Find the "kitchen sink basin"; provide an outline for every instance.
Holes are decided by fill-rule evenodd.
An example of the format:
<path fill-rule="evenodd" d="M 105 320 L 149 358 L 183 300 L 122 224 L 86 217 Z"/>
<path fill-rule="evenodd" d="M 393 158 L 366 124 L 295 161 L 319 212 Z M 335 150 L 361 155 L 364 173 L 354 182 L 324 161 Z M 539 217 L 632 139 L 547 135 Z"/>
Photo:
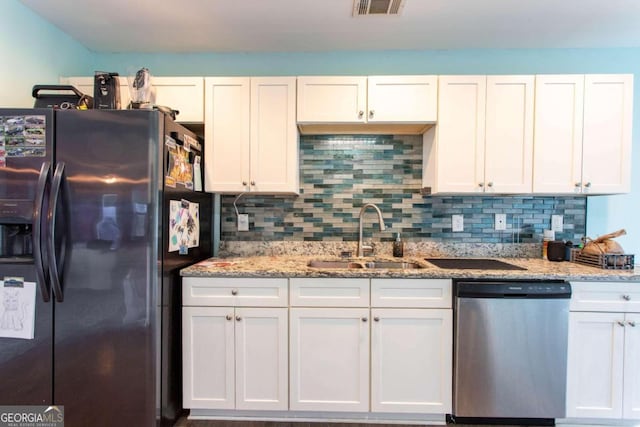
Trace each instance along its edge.
<path fill-rule="evenodd" d="M 492 270 L 527 270 L 525 268 L 498 260 L 479 258 L 425 258 L 425 260 L 441 269 L 469 269 Z"/>
<path fill-rule="evenodd" d="M 370 262 L 366 262 L 365 265 L 366 268 L 375 269 L 417 269 L 424 268 L 420 264 L 412 262 L 396 261 L 374 261 Z"/>
<path fill-rule="evenodd" d="M 371 269 L 419 269 L 424 267 L 417 263 L 404 261 L 389 261 L 385 260 L 375 261 L 377 260 L 357 262 L 345 260 L 312 260 L 306 265 L 313 268 L 340 269 L 364 269 L 362 268 Z"/>
<path fill-rule="evenodd" d="M 337 261 L 317 260 L 313 260 L 306 264 L 310 267 L 315 268 L 344 269 L 360 269 L 365 267 L 362 264 L 350 261 Z"/>

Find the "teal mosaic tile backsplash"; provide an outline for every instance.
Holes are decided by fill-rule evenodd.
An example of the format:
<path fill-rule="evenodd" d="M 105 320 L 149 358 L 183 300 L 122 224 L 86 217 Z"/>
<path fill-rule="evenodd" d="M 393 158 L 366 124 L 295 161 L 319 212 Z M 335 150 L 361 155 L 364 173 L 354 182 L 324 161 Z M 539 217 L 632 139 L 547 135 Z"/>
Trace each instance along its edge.
<path fill-rule="evenodd" d="M 555 234 L 557 238 L 578 241 L 585 234 L 586 218 L 586 197 L 479 196 L 422 196 L 421 191 L 422 163 L 422 136 L 360 135 L 300 136 L 300 196 L 257 196 L 245 193 L 237 202 L 239 212 L 250 214 L 250 232 L 238 232 L 233 204 L 235 196 L 222 196 L 221 219 L 221 240 L 264 241 L 284 240 L 295 241 L 356 241 L 358 237 L 358 218 L 361 207 L 367 203 L 375 203 L 381 210 L 388 229 L 380 233 L 377 224 L 377 217 L 371 208 L 365 215 L 364 237 L 380 241 L 391 241 L 399 231 L 405 240 L 414 241 L 425 240 L 470 243 L 536 243 L 541 241 L 542 230 L 551 228 L 551 214 L 564 214 L 564 232 Z M 494 231 L 494 213 L 507 213 L 507 231 Z M 464 232 L 452 232 L 451 218 L 453 214 L 464 214 Z"/>

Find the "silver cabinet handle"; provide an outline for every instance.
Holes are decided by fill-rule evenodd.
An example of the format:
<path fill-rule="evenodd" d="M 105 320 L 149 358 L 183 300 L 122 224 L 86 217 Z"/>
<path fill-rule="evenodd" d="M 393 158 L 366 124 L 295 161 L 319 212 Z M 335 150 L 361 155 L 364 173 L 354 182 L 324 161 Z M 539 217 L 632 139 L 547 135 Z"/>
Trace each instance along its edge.
<path fill-rule="evenodd" d="M 234 318 L 233 317 L 232 315 L 226 315 L 226 320 L 230 321 Z"/>
<path fill-rule="evenodd" d="M 636 326 L 636 323 L 633 321 L 629 321 L 628 324 L 629 326 L 634 327 Z"/>
<path fill-rule="evenodd" d="M 588 183 L 584 184 L 585 189 L 586 188 L 590 188 L 591 186 L 591 182 L 586 182 Z"/>
<path fill-rule="evenodd" d="M 255 181 L 251 181 L 250 185 L 251 184 L 253 186 L 257 185 L 256 184 Z"/>
<path fill-rule="evenodd" d="M 370 110 L 369 113 L 369 117 L 372 118 L 374 117 L 375 112 L 374 110 Z"/>
<path fill-rule="evenodd" d="M 374 321 L 377 322 L 381 321 L 380 320 L 380 318 L 376 316 L 375 318 L 374 316 Z"/>
<path fill-rule="evenodd" d="M 361 318 L 362 322 L 367 322 L 368 320 L 368 318 L 367 317 L 363 317 Z"/>
<path fill-rule="evenodd" d="M 581 187 L 581 182 L 576 182 L 575 185 L 576 189 L 577 188 Z"/>
<path fill-rule="evenodd" d="M 625 295 L 627 294 L 623 295 L 622 294 L 622 299 L 626 300 L 624 301 L 629 301 L 631 300 L 631 296 L 629 295 Z"/>
<path fill-rule="evenodd" d="M 245 182 L 244 180 L 242 183 L 243 186 L 246 186 L 247 184 L 246 180 Z"/>
<path fill-rule="evenodd" d="M 235 296 L 236 295 L 238 294 L 238 290 L 237 289 L 233 289 L 231 292 L 231 294 Z"/>
<path fill-rule="evenodd" d="M 487 185 L 489 187 L 493 187 L 493 182 L 488 182 Z"/>
<path fill-rule="evenodd" d="M 243 319 L 239 316 L 236 316 L 236 321 L 240 321 Z"/>
<path fill-rule="evenodd" d="M 484 187 L 484 183 L 478 183 L 478 187 L 483 188 Z"/>
<path fill-rule="evenodd" d="M 360 110 L 358 113 L 358 118 L 362 118 L 364 115 L 364 111 Z"/>
<path fill-rule="evenodd" d="M 618 321 L 617 320 L 617 324 L 622 327 L 626 327 L 625 326 L 624 322 Z"/>

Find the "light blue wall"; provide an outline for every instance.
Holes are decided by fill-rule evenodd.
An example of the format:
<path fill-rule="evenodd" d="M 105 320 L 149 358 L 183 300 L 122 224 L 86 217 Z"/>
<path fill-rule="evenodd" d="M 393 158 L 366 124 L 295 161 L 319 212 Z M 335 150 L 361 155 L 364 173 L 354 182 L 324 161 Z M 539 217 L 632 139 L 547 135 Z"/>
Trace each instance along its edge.
<path fill-rule="evenodd" d="M 573 49 L 406 51 L 249 54 L 245 53 L 221 54 L 103 54 L 97 56 L 95 66 L 101 69 L 121 72 L 145 66 L 155 75 L 233 76 L 266 75 L 312 75 L 316 74 L 359 75 L 392 74 L 486 74 L 633 73 L 636 87 L 640 87 L 640 48 L 624 49 Z M 635 253 L 640 263 L 640 222 L 636 218 L 640 211 L 640 88 L 634 90 L 634 121 L 632 181 L 632 193 L 627 195 L 592 197 L 588 198 L 587 235 L 594 237 L 622 228 L 627 229 L 628 235 L 618 239 L 627 253 Z"/>
<path fill-rule="evenodd" d="M 0 51 L 4 52 L 0 71 L 0 106 L 32 106 L 31 87 L 37 83 L 56 83 L 60 75 L 92 75 L 95 70 L 119 71 L 123 75 L 142 66 L 148 67 L 154 75 L 238 76 L 335 74 L 341 75 L 410 74 L 488 74 L 583 73 L 631 73 L 635 75 L 636 86 L 640 86 L 640 48 L 624 49 L 559 49 L 501 50 L 401 51 L 299 53 L 163 54 L 95 54 L 32 12 L 16 0 L 0 0 Z M 640 223 L 635 217 L 640 211 L 640 90 L 636 89 L 635 94 L 632 193 L 628 195 L 588 198 L 587 235 L 594 236 L 625 227 L 629 235 L 618 240 L 628 252 L 640 255 Z"/>
<path fill-rule="evenodd" d="M 93 55 L 82 45 L 54 26 L 41 18 L 16 0 L 0 0 L 0 50 L 2 56 L 0 68 L 0 107 L 32 107 L 34 102 L 31 93 L 34 84 L 57 84 L 59 75 L 72 74 L 93 74 L 91 65 Z"/>
<path fill-rule="evenodd" d="M 549 49 L 527 50 L 467 50 L 411 51 L 337 52 L 313 53 L 276 53 L 254 54 L 249 53 L 205 54 L 100 54 L 96 59 L 96 66 L 113 71 L 124 72 L 133 67 L 147 66 L 154 75 L 189 75 L 234 76 L 339 74 L 344 75 L 405 74 L 511 74 L 560 73 L 629 73 L 640 72 L 640 49 Z"/>

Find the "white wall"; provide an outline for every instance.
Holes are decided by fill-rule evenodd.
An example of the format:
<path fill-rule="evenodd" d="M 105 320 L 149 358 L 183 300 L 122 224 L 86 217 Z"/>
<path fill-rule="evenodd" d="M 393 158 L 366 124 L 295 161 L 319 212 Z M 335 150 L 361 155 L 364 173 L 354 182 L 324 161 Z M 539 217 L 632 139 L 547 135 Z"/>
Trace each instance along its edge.
<path fill-rule="evenodd" d="M 2 56 L 0 70 L 0 107 L 32 107 L 34 102 L 31 92 L 34 84 L 57 84 L 59 74 L 93 74 L 92 60 L 93 56 L 86 48 L 66 34 L 34 13 L 16 0 L 0 0 L 0 50 Z"/>

